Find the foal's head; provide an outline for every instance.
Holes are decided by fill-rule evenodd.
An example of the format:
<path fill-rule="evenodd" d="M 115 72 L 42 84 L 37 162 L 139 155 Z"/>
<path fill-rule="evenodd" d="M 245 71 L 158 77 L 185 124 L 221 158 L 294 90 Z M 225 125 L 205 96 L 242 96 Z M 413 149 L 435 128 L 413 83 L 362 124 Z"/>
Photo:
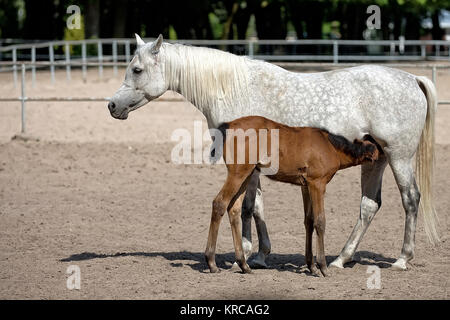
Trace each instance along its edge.
<path fill-rule="evenodd" d="M 128 113 L 144 105 L 163 94 L 169 88 L 166 84 L 164 70 L 164 58 L 160 52 L 163 40 L 161 35 L 154 42 L 145 44 L 143 40 L 136 34 L 136 39 L 138 48 L 132 60 L 127 68 L 125 79 L 122 85 L 112 98 L 108 106 L 110 112 L 113 117 L 119 119 L 127 119 Z"/>
<path fill-rule="evenodd" d="M 360 146 L 360 152 L 358 160 L 359 163 L 371 162 L 372 163 L 377 160 L 378 160 L 379 155 L 379 151 L 376 145 L 370 141 L 364 140 L 363 141 L 355 139 L 353 143 Z"/>

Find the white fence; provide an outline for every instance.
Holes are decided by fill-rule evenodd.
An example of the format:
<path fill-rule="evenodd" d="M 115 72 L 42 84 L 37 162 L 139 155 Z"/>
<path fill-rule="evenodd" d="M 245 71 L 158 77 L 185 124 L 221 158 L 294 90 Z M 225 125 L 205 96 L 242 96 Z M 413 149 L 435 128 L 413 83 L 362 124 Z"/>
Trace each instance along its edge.
<path fill-rule="evenodd" d="M 375 61 L 379 62 L 400 61 L 450 60 L 450 41 L 424 40 L 184 40 L 170 41 L 171 42 L 212 47 L 228 50 L 257 59 L 272 61 L 320 61 L 338 63 L 344 61 Z M 10 61 L 12 64 L 0 62 L 0 72 L 12 71 L 15 85 L 18 85 L 18 62 L 30 61 L 33 85 L 36 77 L 36 68 L 45 64 L 36 64 L 37 61 L 46 62 L 51 74 L 51 80 L 55 82 L 55 68 L 64 66 L 69 81 L 71 68 L 78 65 L 82 70 L 84 79 L 86 80 L 89 62 L 97 63 L 99 77 L 103 76 L 103 68 L 108 62 L 112 63 L 115 75 L 120 61 L 126 62 L 130 60 L 135 41 L 134 39 L 91 39 L 87 40 L 59 41 L 12 45 L 0 47 L 0 61 Z M 55 55 L 55 48 L 64 48 L 64 54 Z M 37 50 L 46 51 L 41 60 L 37 55 Z M 80 53 L 76 56 L 70 53 L 76 48 Z M 107 55 L 103 53 L 106 47 L 111 54 Z M 95 51 L 95 55 L 89 55 L 89 49 Z M 431 54 L 427 53 L 431 49 Z M 146 39 L 150 41 L 154 39 Z"/>

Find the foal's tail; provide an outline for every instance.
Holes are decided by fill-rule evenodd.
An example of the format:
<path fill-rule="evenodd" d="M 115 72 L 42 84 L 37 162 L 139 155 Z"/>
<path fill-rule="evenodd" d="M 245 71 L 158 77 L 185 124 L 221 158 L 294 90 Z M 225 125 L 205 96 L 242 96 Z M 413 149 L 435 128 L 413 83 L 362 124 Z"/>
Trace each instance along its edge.
<path fill-rule="evenodd" d="M 437 214 L 435 210 L 432 196 L 434 160 L 434 154 L 435 136 L 434 132 L 435 122 L 435 115 L 437 107 L 437 95 L 435 85 L 426 77 L 417 77 L 417 82 L 427 98 L 427 112 L 426 119 L 419 144 L 416 154 L 416 177 L 421 195 L 419 207 L 424 217 L 424 224 L 426 233 L 431 243 L 435 244 L 440 241 L 436 224 L 438 220 Z"/>

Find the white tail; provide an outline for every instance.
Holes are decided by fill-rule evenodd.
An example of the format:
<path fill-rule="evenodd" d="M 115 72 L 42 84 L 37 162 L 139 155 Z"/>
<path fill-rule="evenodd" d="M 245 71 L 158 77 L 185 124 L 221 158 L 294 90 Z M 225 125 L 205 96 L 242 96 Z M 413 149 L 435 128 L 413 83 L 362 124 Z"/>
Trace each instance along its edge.
<path fill-rule="evenodd" d="M 437 96 L 436 89 L 432 81 L 425 77 L 417 77 L 418 84 L 424 93 L 427 99 L 427 112 L 426 119 L 419 144 L 416 154 L 416 177 L 421 194 L 421 198 L 419 206 L 420 211 L 423 215 L 424 219 L 424 224 L 426 233 L 431 243 L 435 244 L 440 241 L 437 229 L 437 214 L 434 207 L 432 194 L 434 163 L 434 148 L 435 140 L 434 127 L 435 115 L 437 107 Z"/>

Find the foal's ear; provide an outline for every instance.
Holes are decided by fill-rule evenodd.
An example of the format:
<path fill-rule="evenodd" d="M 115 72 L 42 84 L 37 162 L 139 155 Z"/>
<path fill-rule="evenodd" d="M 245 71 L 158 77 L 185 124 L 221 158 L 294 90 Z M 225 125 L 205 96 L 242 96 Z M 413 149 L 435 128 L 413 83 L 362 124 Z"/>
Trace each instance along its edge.
<path fill-rule="evenodd" d="M 137 46 L 139 47 L 145 45 L 145 43 L 142 39 L 138 34 L 135 34 Z"/>
<path fill-rule="evenodd" d="M 161 46 L 163 42 L 163 36 L 160 34 L 158 38 L 153 42 L 151 47 L 150 50 L 152 54 L 158 54 Z"/>

